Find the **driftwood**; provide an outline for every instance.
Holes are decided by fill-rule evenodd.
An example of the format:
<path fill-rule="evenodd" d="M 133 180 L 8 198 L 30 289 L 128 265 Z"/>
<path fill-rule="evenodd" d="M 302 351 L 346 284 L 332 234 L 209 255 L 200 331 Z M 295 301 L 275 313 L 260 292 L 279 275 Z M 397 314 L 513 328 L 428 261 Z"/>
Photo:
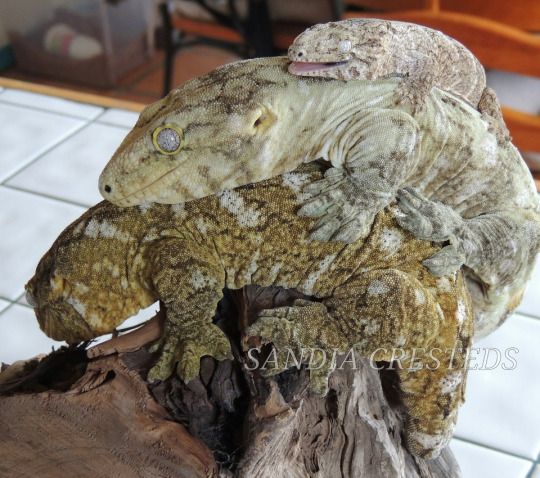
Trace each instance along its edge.
<path fill-rule="evenodd" d="M 243 367 L 244 356 L 240 348 L 240 331 L 250 323 L 259 309 L 290 304 L 299 294 L 278 289 L 248 287 L 240 291 L 227 291 L 216 316 L 217 323 L 229 334 L 237 360 L 220 362 L 208 357 L 202 359 L 200 377 L 186 384 L 174 376 L 159 384 L 147 384 L 144 377 L 156 358 L 148 345 L 161 335 L 159 314 L 143 327 L 87 350 L 86 344 L 58 351 L 46 357 L 15 364 L 0 374 L 0 477 L 56 478 L 60 476 L 85 478 L 126 477 L 288 477 L 385 477 L 460 477 L 458 465 L 447 448 L 438 459 L 426 461 L 412 457 L 401 443 L 402 421 L 399 400 L 395 392 L 395 377 L 390 371 L 378 373 L 365 359 L 358 359 L 356 370 L 346 369 L 334 372 L 330 380 L 330 391 L 326 397 L 317 396 L 308 391 L 309 376 L 307 370 L 293 368 L 269 381 Z"/>

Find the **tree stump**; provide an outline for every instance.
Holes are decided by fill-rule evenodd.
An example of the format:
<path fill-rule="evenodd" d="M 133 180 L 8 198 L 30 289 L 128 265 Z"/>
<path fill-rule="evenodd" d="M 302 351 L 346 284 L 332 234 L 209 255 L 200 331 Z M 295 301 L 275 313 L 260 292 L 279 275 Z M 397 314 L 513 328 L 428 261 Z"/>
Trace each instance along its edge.
<path fill-rule="evenodd" d="M 252 322 L 260 309 L 289 305 L 302 295 L 290 290 L 249 286 L 239 291 L 226 291 L 216 316 L 216 322 L 230 337 L 236 360 L 219 362 L 209 357 L 202 358 L 200 376 L 187 385 L 174 376 L 161 383 L 148 384 L 144 378 L 156 358 L 149 345 L 160 336 L 161 314 L 141 328 L 87 350 L 86 344 L 57 351 L 47 357 L 14 364 L 0 374 L 0 477 L 51 478 L 77 476 L 81 478 L 146 477 L 242 477 L 331 478 L 335 477 L 404 478 L 447 478 L 460 476 L 459 467 L 448 448 L 435 460 L 426 461 L 412 456 L 402 444 L 402 413 L 392 371 L 376 371 L 365 358 L 356 357 L 356 367 L 335 371 L 330 378 L 330 392 L 323 398 L 308 390 L 309 376 L 305 368 L 293 368 L 268 380 L 245 368 L 245 356 L 240 347 L 241 332 Z"/>

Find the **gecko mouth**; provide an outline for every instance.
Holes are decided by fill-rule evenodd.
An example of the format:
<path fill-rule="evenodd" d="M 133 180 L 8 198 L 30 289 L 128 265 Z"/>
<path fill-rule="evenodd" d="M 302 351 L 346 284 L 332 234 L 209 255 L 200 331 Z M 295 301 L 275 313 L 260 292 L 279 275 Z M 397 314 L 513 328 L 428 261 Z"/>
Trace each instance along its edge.
<path fill-rule="evenodd" d="M 129 192 L 120 197 L 117 197 L 113 199 L 109 198 L 108 200 L 121 207 L 128 207 L 133 206 L 139 204 L 138 200 L 141 193 L 142 193 L 155 186 L 159 182 L 173 173 L 181 166 L 179 165 L 170 169 L 158 177 L 153 179 L 148 183 L 142 186 L 135 190 Z"/>
<path fill-rule="evenodd" d="M 291 62 L 288 68 L 289 72 L 295 75 L 307 75 L 332 70 L 337 68 L 349 62 L 346 59 L 345 61 L 329 62 L 301 62 L 295 61 Z"/>

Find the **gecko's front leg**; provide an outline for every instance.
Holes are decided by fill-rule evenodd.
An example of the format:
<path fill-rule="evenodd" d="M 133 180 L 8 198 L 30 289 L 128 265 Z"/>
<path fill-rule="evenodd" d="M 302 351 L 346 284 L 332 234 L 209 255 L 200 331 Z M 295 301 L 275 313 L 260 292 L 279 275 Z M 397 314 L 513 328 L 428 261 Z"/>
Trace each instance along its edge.
<path fill-rule="evenodd" d="M 149 373 L 149 380 L 165 380 L 176 370 L 179 375 L 186 383 L 198 375 L 201 356 L 209 355 L 219 360 L 232 358 L 228 337 L 212 321 L 218 302 L 221 298 L 224 279 L 224 273 L 213 253 L 194 241 L 186 240 L 166 241 L 159 247 L 152 263 L 154 285 L 166 309 L 166 316 L 164 332 L 159 345 L 159 359 Z"/>
<path fill-rule="evenodd" d="M 328 153 L 328 158 L 335 167 L 326 171 L 324 178 L 306 186 L 303 192 L 309 197 L 298 211 L 298 215 L 319 218 L 311 235 L 311 239 L 323 241 L 334 240 L 349 243 L 365 237 L 369 232 L 375 215 L 392 201 L 397 190 L 414 167 L 416 160 L 414 153 L 417 138 L 418 126 L 412 117 L 406 113 L 398 110 L 367 109 L 357 114 L 335 132 L 335 137 Z"/>

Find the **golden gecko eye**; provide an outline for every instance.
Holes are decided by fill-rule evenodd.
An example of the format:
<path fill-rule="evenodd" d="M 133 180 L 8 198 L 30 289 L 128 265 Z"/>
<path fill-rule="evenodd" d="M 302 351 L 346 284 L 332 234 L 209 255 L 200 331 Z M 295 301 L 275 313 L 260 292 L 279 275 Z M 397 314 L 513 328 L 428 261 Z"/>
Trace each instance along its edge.
<path fill-rule="evenodd" d="M 166 124 L 155 129 L 152 135 L 152 141 L 157 150 L 166 155 L 171 155 L 177 153 L 183 145 L 183 131 L 174 125 Z"/>

